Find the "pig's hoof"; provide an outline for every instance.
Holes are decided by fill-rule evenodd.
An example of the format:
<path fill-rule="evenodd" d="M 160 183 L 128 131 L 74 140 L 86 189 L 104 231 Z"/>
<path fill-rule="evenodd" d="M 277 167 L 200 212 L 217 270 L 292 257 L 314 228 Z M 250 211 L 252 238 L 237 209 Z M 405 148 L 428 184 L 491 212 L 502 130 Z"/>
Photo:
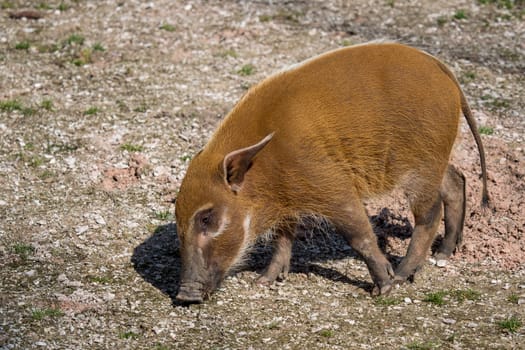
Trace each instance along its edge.
<path fill-rule="evenodd" d="M 178 302 L 182 304 L 196 304 L 201 303 L 203 302 L 203 298 L 201 294 L 199 293 L 191 293 L 179 292 L 176 297 L 177 302 Z"/>
<path fill-rule="evenodd" d="M 270 286 L 275 280 L 275 278 L 271 278 L 267 276 L 263 275 L 257 279 L 256 284 L 260 285 L 261 286 Z"/>
<path fill-rule="evenodd" d="M 402 276 L 396 275 L 393 280 L 393 284 L 398 285 L 400 285 L 404 284 L 407 280 L 407 278 Z"/>
<path fill-rule="evenodd" d="M 390 283 L 380 287 L 376 285 L 373 289 L 372 292 L 372 296 L 374 297 L 379 296 L 383 296 L 387 295 L 391 292 L 392 288 L 392 285 Z"/>

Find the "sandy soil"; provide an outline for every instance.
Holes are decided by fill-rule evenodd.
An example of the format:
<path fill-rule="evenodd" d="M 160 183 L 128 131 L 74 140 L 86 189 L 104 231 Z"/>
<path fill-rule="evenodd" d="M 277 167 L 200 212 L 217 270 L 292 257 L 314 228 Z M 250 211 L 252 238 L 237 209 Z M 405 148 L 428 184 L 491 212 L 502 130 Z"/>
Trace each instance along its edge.
<path fill-rule="evenodd" d="M 523 0 L 370 1 L 96 1 L 0 1 L 0 11 L 0 349 L 107 349 L 310 349 L 524 349 L 525 337 L 525 94 L 525 28 Z M 459 78 L 481 130 L 487 155 L 492 209 L 481 211 L 479 154 L 465 124 L 452 160 L 466 175 L 468 203 L 463 245 L 444 269 L 427 264 L 412 283 L 397 288 L 388 298 L 370 299 L 371 280 L 364 264 L 340 237 L 310 229 L 295 245 L 290 278 L 265 289 L 253 283 L 270 258 L 271 247 L 263 244 L 256 246 L 245 268 L 227 279 L 220 290 L 205 304 L 183 307 L 173 302 L 179 283 L 180 263 L 173 212 L 177 191 L 191 156 L 206 143 L 216 126 L 248 88 L 273 72 L 328 50 L 378 39 L 395 40 L 421 48 L 444 60 Z M 413 226 L 405 200 L 397 194 L 366 205 L 385 252 L 394 259 L 404 255 Z"/>

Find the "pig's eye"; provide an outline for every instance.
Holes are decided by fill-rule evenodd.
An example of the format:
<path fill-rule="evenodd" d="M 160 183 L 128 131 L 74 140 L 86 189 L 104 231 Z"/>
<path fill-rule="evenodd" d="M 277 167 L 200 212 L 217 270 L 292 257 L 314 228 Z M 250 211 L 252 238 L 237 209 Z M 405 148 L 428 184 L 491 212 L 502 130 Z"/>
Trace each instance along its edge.
<path fill-rule="evenodd" d="M 214 223 L 214 214 L 212 209 L 211 208 L 202 211 L 197 214 L 195 218 L 196 224 L 199 229 L 199 231 L 204 232 L 208 231 L 208 230 Z"/>

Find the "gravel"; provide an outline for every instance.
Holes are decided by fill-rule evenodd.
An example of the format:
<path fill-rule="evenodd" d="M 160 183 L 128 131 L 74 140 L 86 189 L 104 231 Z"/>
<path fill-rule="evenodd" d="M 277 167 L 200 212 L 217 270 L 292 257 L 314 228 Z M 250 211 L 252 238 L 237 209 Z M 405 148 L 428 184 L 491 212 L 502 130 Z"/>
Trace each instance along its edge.
<path fill-rule="evenodd" d="M 0 349 L 211 349 L 377 349 L 522 349 L 525 342 L 525 237 L 525 25 L 523 1 L 275 1 L 72 1 L 36 2 L 0 1 L 0 308 Z M 190 158 L 203 146 L 222 118 L 249 87 L 274 72 L 328 50 L 378 39 L 394 40 L 419 47 L 443 59 L 458 76 L 480 126 L 487 154 L 492 210 L 480 209 L 481 187 L 478 153 L 464 122 L 452 161 L 466 174 L 468 206 L 463 245 L 448 263 L 428 261 L 414 281 L 394 289 L 390 297 L 370 298 L 371 281 L 365 265 L 338 236 L 311 228 L 295 244 L 290 277 L 267 288 L 253 283 L 270 259 L 271 247 L 262 243 L 256 246 L 245 267 L 230 276 L 206 304 L 183 307 L 173 301 L 178 288 L 180 263 L 173 212 L 176 195 Z M 381 244 L 394 263 L 404 254 L 413 225 L 407 204 L 398 193 L 366 204 Z M 21 15 L 22 10 L 30 10 L 28 19 Z"/>

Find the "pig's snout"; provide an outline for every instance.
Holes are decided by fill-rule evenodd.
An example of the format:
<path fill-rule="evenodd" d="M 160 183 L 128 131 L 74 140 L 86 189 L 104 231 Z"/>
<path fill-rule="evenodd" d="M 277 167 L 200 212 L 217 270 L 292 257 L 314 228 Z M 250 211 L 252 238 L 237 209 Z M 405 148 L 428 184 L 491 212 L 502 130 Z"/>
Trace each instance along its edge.
<path fill-rule="evenodd" d="M 193 282 L 194 283 L 183 283 L 180 287 L 176 299 L 177 301 L 185 304 L 189 304 L 202 303 L 204 299 L 203 296 L 202 284 Z"/>

